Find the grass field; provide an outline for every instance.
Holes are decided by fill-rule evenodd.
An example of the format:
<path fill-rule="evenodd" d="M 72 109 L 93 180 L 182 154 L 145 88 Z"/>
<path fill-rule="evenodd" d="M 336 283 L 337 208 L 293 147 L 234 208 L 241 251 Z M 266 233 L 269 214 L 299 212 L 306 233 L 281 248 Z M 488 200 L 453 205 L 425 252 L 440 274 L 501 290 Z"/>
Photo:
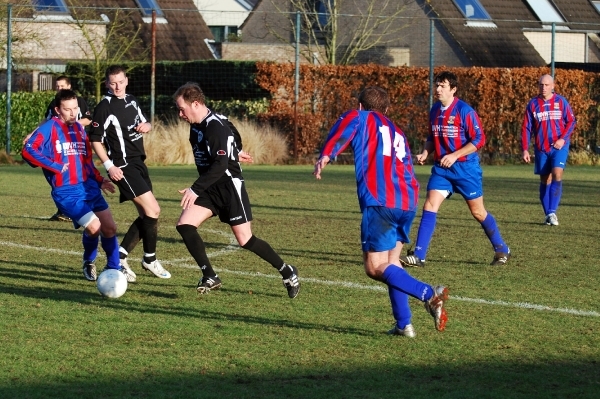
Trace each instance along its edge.
<path fill-rule="evenodd" d="M 194 290 L 200 274 L 174 227 L 180 212 L 178 189 L 188 187 L 197 175 L 193 167 L 150 168 L 161 210 L 158 255 L 173 277 L 165 281 L 141 272 L 141 245 L 130 255 L 139 279 L 120 300 L 106 300 L 81 275 L 81 235 L 69 223 L 45 221 L 55 210 L 40 171 L 24 166 L 0 166 L 0 398 L 545 398 L 598 398 L 600 394 L 600 332 L 599 283 L 600 169 L 591 167 L 569 167 L 566 171 L 558 227 L 547 227 L 538 200 L 538 182 L 530 166 L 485 167 L 485 206 L 493 213 L 514 255 L 506 267 L 488 267 L 493 255 L 491 245 L 459 196 L 443 204 L 425 268 L 408 270 L 413 276 L 433 284 L 450 286 L 449 319 L 446 331 L 439 334 L 419 301 L 411 300 L 416 339 L 386 336 L 393 323 L 385 286 L 367 278 L 362 268 L 359 234 L 360 220 L 352 166 L 329 166 L 321 181 L 315 181 L 308 166 L 246 166 L 245 175 L 254 213 L 254 234 L 268 241 L 289 262 L 299 267 L 302 289 L 297 299 L 289 300 L 277 272 L 253 254 L 238 248 L 227 226 L 211 219 L 200 229 L 215 267 L 223 280 L 223 289 L 201 297 Z M 108 198 L 122 235 L 136 215 L 132 204 L 118 204 L 117 194 Z M 417 167 L 422 203 L 430 167 Z M 416 235 L 420 210 L 410 237 Z M 103 268 L 104 257 L 96 263 Z"/>

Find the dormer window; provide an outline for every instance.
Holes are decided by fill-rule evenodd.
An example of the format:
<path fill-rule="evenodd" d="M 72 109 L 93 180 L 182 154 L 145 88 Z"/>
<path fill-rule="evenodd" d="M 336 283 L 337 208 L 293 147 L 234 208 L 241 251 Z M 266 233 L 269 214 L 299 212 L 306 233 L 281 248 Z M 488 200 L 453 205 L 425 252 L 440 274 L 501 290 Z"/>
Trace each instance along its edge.
<path fill-rule="evenodd" d="M 565 23 L 566 21 L 558 10 L 550 0 L 525 0 L 529 6 L 533 11 L 537 17 L 540 22 L 553 23 Z M 569 30 L 569 26 L 559 25 L 555 25 L 556 29 L 565 30 Z M 550 29 L 552 25 L 543 25 L 543 29 Z"/>
<path fill-rule="evenodd" d="M 68 14 L 69 12 L 64 0 L 35 0 L 34 2 L 35 10 L 39 12 L 50 13 L 55 13 Z"/>
<path fill-rule="evenodd" d="M 164 17 L 164 15 L 161 9 L 155 0 L 135 0 L 139 7 L 145 17 L 152 17 L 152 11 L 156 9 L 156 13 L 157 17 Z"/>
<path fill-rule="evenodd" d="M 485 9 L 478 0 L 453 0 L 455 4 L 459 9 L 465 18 L 469 19 L 482 20 L 491 20 L 490 16 Z"/>

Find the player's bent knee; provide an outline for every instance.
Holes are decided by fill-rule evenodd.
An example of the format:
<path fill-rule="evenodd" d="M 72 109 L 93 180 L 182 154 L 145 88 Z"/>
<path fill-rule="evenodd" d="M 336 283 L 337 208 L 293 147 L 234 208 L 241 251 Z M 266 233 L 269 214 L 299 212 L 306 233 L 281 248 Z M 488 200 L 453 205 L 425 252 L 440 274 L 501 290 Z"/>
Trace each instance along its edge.
<path fill-rule="evenodd" d="M 103 223 L 100 228 L 100 229 L 102 236 L 107 237 L 111 237 L 115 236 L 117 232 L 117 228 L 116 224 L 112 223 L 103 224 L 105 223 Z"/>

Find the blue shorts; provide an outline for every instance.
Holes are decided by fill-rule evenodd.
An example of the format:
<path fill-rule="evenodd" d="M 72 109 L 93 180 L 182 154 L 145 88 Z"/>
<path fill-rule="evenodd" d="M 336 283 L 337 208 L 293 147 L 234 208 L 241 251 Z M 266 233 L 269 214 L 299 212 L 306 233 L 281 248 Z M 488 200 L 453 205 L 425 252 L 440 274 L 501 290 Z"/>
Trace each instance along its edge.
<path fill-rule="evenodd" d="M 365 208 L 362 215 L 361 230 L 361 239 L 363 252 L 380 252 L 392 250 L 396 247 L 398 241 L 402 243 L 409 243 L 409 232 L 416 213 L 415 211 L 405 211 L 400 209 L 375 206 Z"/>
<path fill-rule="evenodd" d="M 569 149 L 569 144 L 565 144 L 560 150 L 558 150 L 552 147 L 550 152 L 548 153 L 536 150 L 534 152 L 535 157 L 534 164 L 534 174 L 539 175 L 548 175 L 552 173 L 552 169 L 558 167 L 564 169 L 566 166 Z"/>
<path fill-rule="evenodd" d="M 90 183 L 82 184 L 58 188 L 52 191 L 52 197 L 59 211 L 72 219 L 75 228 L 79 228 L 83 223 L 84 217 L 92 213 L 103 211 L 109 208 L 108 204 L 104 198 L 100 189 L 95 181 Z"/>
<path fill-rule="evenodd" d="M 432 167 L 431 174 L 428 182 L 427 191 L 434 190 L 447 190 L 450 194 L 457 192 L 463 196 L 465 200 L 472 200 L 483 196 L 482 171 L 477 158 L 473 160 L 462 162 L 456 162 L 449 168 L 444 168 L 437 164 Z"/>

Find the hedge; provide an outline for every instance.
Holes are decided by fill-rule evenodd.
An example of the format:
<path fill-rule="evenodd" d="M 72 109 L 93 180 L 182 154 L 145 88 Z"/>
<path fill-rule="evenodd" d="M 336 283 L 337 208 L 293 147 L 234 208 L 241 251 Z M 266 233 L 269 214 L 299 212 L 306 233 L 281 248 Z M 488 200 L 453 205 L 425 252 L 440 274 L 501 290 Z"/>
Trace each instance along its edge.
<path fill-rule="evenodd" d="M 329 129 L 344 111 L 357 107 L 357 97 L 360 90 L 369 85 L 377 85 L 388 91 L 392 101 L 388 114 L 408 136 L 413 152 L 420 151 L 428 133 L 429 89 L 429 69 L 410 67 L 386 67 L 377 65 L 331 66 L 301 65 L 300 95 L 298 103 L 298 154 L 310 155 L 319 149 Z M 537 83 L 540 76 L 551 72 L 548 68 L 435 68 L 435 74 L 448 69 L 456 74 L 459 82 L 457 95 L 476 109 L 482 121 L 487 139 L 483 152 L 490 158 L 516 155 L 521 153 L 520 145 L 521 129 L 525 107 L 528 101 L 537 94 Z M 555 70 L 556 92 L 565 96 L 569 101 L 577 118 L 577 126 L 572 138 L 571 148 L 587 148 L 596 145 L 600 123 L 599 111 L 596 100 L 600 97 L 600 80 L 597 74 L 574 70 Z M 293 144 L 294 126 L 294 65 L 259 62 L 256 79 L 259 85 L 272 94 L 268 112 L 258 116 L 260 120 L 277 125 L 287 133 L 289 142 Z"/>

